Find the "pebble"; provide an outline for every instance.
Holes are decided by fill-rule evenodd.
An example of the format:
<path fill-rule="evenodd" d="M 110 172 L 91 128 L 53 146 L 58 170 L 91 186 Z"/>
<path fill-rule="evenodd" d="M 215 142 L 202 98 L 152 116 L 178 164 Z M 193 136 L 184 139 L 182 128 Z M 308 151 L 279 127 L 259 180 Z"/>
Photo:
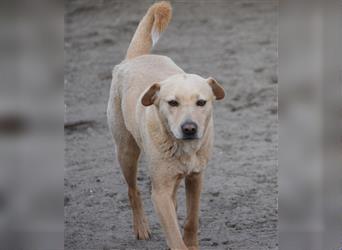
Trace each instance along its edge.
<path fill-rule="evenodd" d="M 68 205 L 70 201 L 70 197 L 68 196 L 64 196 L 64 206 L 67 206 Z"/>
<path fill-rule="evenodd" d="M 278 76 L 276 75 L 272 75 L 271 77 L 271 81 L 273 84 L 277 84 L 278 82 Z"/>

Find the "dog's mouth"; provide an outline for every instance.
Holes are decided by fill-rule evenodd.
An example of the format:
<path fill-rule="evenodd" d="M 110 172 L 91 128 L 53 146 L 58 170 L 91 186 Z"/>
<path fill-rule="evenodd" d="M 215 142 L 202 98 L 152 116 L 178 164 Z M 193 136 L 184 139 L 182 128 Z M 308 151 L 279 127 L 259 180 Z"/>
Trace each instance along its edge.
<path fill-rule="evenodd" d="M 200 138 L 196 135 L 191 136 L 185 135 L 184 134 L 181 140 L 188 141 L 197 140 Z"/>

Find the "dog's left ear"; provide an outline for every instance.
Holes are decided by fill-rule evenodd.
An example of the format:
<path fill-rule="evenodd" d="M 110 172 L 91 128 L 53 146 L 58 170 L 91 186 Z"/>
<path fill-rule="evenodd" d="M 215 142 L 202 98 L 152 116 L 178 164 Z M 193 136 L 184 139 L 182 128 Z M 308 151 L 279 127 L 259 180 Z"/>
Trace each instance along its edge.
<path fill-rule="evenodd" d="M 225 96 L 225 92 L 223 88 L 214 78 L 210 77 L 207 80 L 207 81 L 209 85 L 212 89 L 214 96 L 215 94 L 216 100 L 220 100 L 224 98 Z"/>
<path fill-rule="evenodd" d="M 160 89 L 160 84 L 156 83 L 155 82 L 152 86 L 147 89 L 143 95 L 142 100 L 141 98 L 141 103 L 145 106 L 149 106 L 153 104 L 157 98 L 157 93 Z"/>

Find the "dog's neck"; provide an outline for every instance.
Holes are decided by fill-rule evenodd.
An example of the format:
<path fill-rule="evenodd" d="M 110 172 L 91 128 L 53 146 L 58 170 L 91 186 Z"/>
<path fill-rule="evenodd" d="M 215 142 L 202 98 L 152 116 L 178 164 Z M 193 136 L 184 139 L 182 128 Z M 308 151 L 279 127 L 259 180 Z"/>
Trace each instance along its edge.
<path fill-rule="evenodd" d="M 159 115 L 157 110 L 154 118 L 148 125 L 148 132 L 151 134 L 152 142 L 157 150 L 166 158 L 170 160 L 178 160 L 181 164 L 186 165 L 204 165 L 208 162 L 202 162 L 201 158 L 207 159 L 208 152 L 203 152 L 202 146 L 206 141 L 208 131 L 206 131 L 202 139 L 188 140 L 180 140 L 175 138 L 166 123 Z"/>

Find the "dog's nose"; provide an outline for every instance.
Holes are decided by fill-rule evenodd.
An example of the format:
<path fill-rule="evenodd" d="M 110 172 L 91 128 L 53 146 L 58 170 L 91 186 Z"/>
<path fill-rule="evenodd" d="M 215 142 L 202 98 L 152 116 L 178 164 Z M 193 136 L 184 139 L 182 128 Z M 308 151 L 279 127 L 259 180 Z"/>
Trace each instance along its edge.
<path fill-rule="evenodd" d="M 193 122 L 185 122 L 181 127 L 182 131 L 185 136 L 194 136 L 197 132 L 197 124 Z"/>

